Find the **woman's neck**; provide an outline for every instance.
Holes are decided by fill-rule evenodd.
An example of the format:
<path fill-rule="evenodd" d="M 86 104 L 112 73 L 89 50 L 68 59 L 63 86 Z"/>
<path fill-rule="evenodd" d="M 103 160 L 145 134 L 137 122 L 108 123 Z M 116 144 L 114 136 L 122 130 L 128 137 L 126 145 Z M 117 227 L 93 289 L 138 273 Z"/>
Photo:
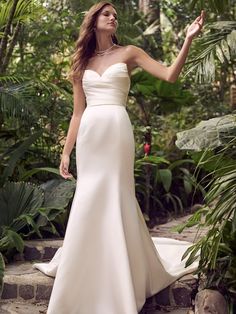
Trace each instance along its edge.
<path fill-rule="evenodd" d="M 104 34 L 101 36 L 97 35 L 96 45 L 96 49 L 94 50 L 98 51 L 102 51 L 107 49 L 111 47 L 114 43 L 113 44 L 112 39 L 109 33 L 109 36 L 104 36 Z"/>

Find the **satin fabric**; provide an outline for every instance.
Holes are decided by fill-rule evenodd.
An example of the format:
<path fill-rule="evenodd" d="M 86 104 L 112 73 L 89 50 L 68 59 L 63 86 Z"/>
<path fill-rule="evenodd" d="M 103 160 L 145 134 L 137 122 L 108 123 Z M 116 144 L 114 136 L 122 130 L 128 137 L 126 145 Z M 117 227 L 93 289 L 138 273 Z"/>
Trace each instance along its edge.
<path fill-rule="evenodd" d="M 48 307 L 47 314 L 137 314 L 142 308 L 146 299 L 160 291 L 185 274 L 197 269 L 198 261 L 185 269 L 185 260 L 181 262 L 181 256 L 192 243 L 165 238 L 159 238 L 151 237 L 135 195 L 134 168 L 135 146 L 132 126 L 126 108 L 127 97 L 130 86 L 130 80 L 126 63 L 121 62 L 110 65 L 101 75 L 90 69 L 85 70 L 82 81 L 86 99 L 87 106 L 82 116 L 76 142 L 76 155 L 78 180 L 65 235 L 62 247 L 58 250 L 50 262 L 36 263 L 32 265 L 46 275 L 55 277 L 53 288 Z"/>

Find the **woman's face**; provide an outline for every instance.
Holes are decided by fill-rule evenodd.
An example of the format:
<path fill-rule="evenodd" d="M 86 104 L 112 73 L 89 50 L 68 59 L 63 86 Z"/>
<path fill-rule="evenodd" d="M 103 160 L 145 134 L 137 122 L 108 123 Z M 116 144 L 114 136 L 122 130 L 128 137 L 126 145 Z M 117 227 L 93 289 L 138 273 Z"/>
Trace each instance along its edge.
<path fill-rule="evenodd" d="M 113 34 L 116 30 L 118 25 L 117 16 L 116 10 L 110 5 L 105 5 L 99 14 L 97 18 L 96 25 L 97 30 L 105 30 L 109 31 Z"/>

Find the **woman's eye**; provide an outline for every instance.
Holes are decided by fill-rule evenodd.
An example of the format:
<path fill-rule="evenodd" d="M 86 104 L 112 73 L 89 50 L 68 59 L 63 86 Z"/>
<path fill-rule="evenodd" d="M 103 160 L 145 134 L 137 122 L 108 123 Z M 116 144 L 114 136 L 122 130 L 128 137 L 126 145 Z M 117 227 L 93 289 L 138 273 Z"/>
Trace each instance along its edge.
<path fill-rule="evenodd" d="M 109 16 L 110 15 L 107 11 L 106 13 L 105 11 L 104 16 Z M 117 16 L 115 14 L 114 16 L 117 21 Z"/>

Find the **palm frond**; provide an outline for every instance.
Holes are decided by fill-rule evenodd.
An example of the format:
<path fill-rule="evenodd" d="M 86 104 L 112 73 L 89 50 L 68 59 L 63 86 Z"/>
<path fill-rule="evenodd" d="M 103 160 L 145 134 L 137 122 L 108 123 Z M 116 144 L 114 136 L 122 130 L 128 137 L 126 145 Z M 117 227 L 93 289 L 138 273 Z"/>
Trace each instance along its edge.
<path fill-rule="evenodd" d="M 30 105 L 31 100 L 36 98 L 39 94 L 50 95 L 56 93 L 61 96 L 69 102 L 73 101 L 72 100 L 72 95 L 63 88 L 53 83 L 49 82 L 45 82 L 39 79 L 34 79 L 24 76 L 11 76 L 0 76 L 0 110 L 6 115 L 10 117 L 17 118 L 22 118 L 27 119 L 28 113 L 33 109 Z"/>
<path fill-rule="evenodd" d="M 43 6 L 39 5 L 39 2 L 35 0 L 19 0 L 14 14 L 13 21 L 15 24 L 17 21 L 21 21 L 21 23 L 25 23 L 29 21 L 38 17 L 42 16 L 45 10 Z M 7 22 L 13 2 L 14 1 L 10 0 L 5 3 L 0 4 L 0 29 L 4 28 Z M 0 32 L 0 36 L 1 38 L 1 34 Z"/>
<path fill-rule="evenodd" d="M 27 83 L 21 78 L 7 76 L 9 77 L 0 77 L 0 81 L 4 82 L 5 84 L 0 87 L 0 109 L 6 116 L 16 118 L 21 118 L 26 119 L 29 113 L 29 108 L 26 102 L 26 98 L 32 96 L 32 91 L 27 90 Z M 8 81 L 11 84 L 6 84 Z"/>
<path fill-rule="evenodd" d="M 185 64 L 189 65 L 185 73 L 185 76 L 194 71 L 196 73 L 195 80 L 201 83 L 214 81 L 217 63 L 217 61 L 221 63 L 230 62 L 232 61 L 236 54 L 236 22 L 230 21 L 221 21 L 208 25 L 208 29 L 205 36 L 200 39 L 196 40 L 195 50 L 194 54 L 197 56 Z M 196 52 L 200 50 L 200 53 Z"/>
<path fill-rule="evenodd" d="M 1 157 L 2 164 L 5 166 L 2 174 L 0 180 L 0 185 L 3 185 L 9 177 L 11 177 L 14 171 L 16 164 L 29 148 L 32 144 L 36 142 L 42 135 L 44 130 L 39 130 L 41 131 L 36 132 L 31 135 L 26 139 L 25 140 L 18 143 L 17 144 L 15 148 L 15 145 L 9 149 L 12 151 L 6 151 Z"/>
<path fill-rule="evenodd" d="M 201 0 L 191 0 L 190 5 L 190 10 L 193 10 L 196 6 L 200 9 L 205 9 L 207 4 L 211 10 L 212 10 L 217 13 L 222 13 L 227 11 L 231 7 L 234 5 L 234 0 L 211 0 L 207 1 Z"/>

